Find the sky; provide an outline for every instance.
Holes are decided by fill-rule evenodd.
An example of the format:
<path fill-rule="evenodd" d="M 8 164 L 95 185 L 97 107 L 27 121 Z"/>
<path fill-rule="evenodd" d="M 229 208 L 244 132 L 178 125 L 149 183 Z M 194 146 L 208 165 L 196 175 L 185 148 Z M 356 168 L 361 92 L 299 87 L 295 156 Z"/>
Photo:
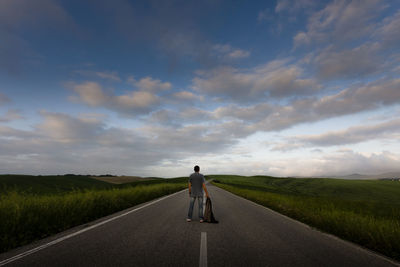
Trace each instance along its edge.
<path fill-rule="evenodd" d="M 0 0 L 0 173 L 33 174 L 106 174 L 168 177 L 185 176 L 191 173 L 194 165 L 200 165 L 203 174 L 226 174 L 292 176 L 337 176 L 355 173 L 372 174 L 400 171 L 400 2 L 396 0 L 336 0 L 332 1 L 296 0 L 261 1 L 187 0 L 160 1 L 54 0 Z"/>

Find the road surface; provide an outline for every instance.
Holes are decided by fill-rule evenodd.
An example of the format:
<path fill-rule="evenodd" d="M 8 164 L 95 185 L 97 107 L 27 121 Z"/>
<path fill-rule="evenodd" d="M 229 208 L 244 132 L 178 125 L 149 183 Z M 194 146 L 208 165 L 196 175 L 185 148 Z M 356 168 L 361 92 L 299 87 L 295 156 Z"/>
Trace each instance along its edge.
<path fill-rule="evenodd" d="M 193 222 L 187 223 L 186 219 L 189 201 L 187 189 L 158 201 L 140 205 L 84 226 L 78 227 L 28 246 L 0 255 L 0 265 L 11 266 L 176 266 L 377 266 L 400 266 L 396 262 L 347 242 L 323 233 L 214 186 L 208 185 L 209 192 L 213 202 L 214 213 L 219 224 L 199 223 L 197 216 L 197 205 L 195 205 Z"/>

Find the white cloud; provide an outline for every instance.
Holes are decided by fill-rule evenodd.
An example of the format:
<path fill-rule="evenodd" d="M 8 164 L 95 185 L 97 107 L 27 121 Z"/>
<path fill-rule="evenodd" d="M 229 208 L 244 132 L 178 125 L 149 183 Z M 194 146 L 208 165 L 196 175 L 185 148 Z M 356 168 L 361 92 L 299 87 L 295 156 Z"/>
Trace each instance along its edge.
<path fill-rule="evenodd" d="M 250 56 L 250 52 L 245 50 L 240 49 L 231 47 L 229 44 L 221 45 L 223 44 L 217 44 L 213 46 L 213 50 L 216 52 L 218 57 L 224 60 L 234 60 L 239 59 L 246 58 Z"/>
<path fill-rule="evenodd" d="M 272 147 L 272 150 L 277 151 L 286 151 L 306 147 L 340 146 L 378 140 L 393 140 L 395 141 L 399 139 L 400 123 L 400 119 L 396 119 L 373 125 L 364 125 L 354 126 L 344 130 L 334 131 L 316 135 L 303 135 L 286 138 L 284 142 L 276 144 Z"/>
<path fill-rule="evenodd" d="M 178 92 L 173 95 L 176 99 L 186 101 L 204 101 L 204 97 L 200 95 L 195 94 L 189 91 L 182 91 Z"/>
<path fill-rule="evenodd" d="M 263 103 L 246 106 L 231 105 L 215 109 L 212 113 L 214 117 L 220 120 L 232 119 L 231 123 L 236 126 L 231 131 L 238 131 L 242 136 L 245 132 L 248 135 L 260 131 L 275 131 L 285 129 L 301 123 L 310 122 L 314 122 L 326 119 L 377 109 L 388 106 L 398 104 L 400 100 L 400 79 L 382 79 L 365 84 L 361 84 L 346 88 L 336 93 L 326 95 L 320 98 L 312 97 L 294 100 L 286 105 L 282 105 Z"/>
<path fill-rule="evenodd" d="M 171 83 L 167 82 L 162 82 L 162 81 L 158 79 L 154 79 L 150 77 L 145 77 L 139 80 L 137 80 L 132 76 L 130 76 L 127 81 L 130 84 L 136 87 L 141 90 L 153 92 L 167 90 L 171 89 L 172 87 Z"/>
<path fill-rule="evenodd" d="M 227 57 L 233 59 L 235 59 L 246 58 L 250 56 L 250 52 L 248 51 L 243 50 L 239 49 L 235 49 L 237 50 L 234 50 L 227 54 Z"/>
<path fill-rule="evenodd" d="M 110 96 L 106 95 L 103 91 L 101 85 L 95 82 L 84 82 L 86 83 L 79 84 L 74 86 L 73 89 L 76 93 L 78 93 L 82 101 L 91 106 L 100 106 L 106 104 L 107 101 L 109 101 Z"/>
<path fill-rule="evenodd" d="M 232 138 L 227 138 L 225 133 L 203 125 L 188 125 L 175 127 L 155 126 L 149 126 L 134 129 L 109 127 L 96 116 L 73 116 L 66 114 L 43 111 L 39 114 L 44 118 L 42 122 L 34 126 L 32 130 L 23 131 L 8 127 L 0 126 L 0 169 L 4 172 L 45 173 L 60 173 L 64 172 L 97 173 L 114 171 L 118 174 L 124 173 L 140 175 L 145 175 L 144 170 L 156 165 L 165 160 L 175 160 L 195 155 L 219 153 L 235 142 Z M 150 171 L 147 175 L 153 175 Z"/>
<path fill-rule="evenodd" d="M 273 160 L 268 164 L 274 166 L 271 169 L 271 175 L 288 176 L 325 176 L 329 175 L 334 176 L 340 176 L 354 173 L 369 174 L 377 174 L 392 171 L 399 171 L 400 155 L 385 151 L 378 153 L 373 153 L 369 155 L 365 155 L 354 151 L 350 149 L 346 149 L 331 153 L 318 153 L 306 158 L 298 157 L 292 157 L 279 160 Z M 290 167 L 288 164 L 290 161 Z"/>
<path fill-rule="evenodd" d="M 121 80 L 118 75 L 117 72 L 95 72 L 96 75 L 102 78 L 107 79 L 113 80 L 116 81 L 121 81 Z"/>
<path fill-rule="evenodd" d="M 342 131 L 329 132 L 324 134 L 318 135 L 300 136 L 295 138 L 299 141 L 310 145 L 323 146 L 341 145 L 358 143 L 372 140 L 383 139 L 393 139 L 397 140 L 399 136 L 398 134 L 400 129 L 400 120 L 397 119 L 386 122 L 374 125 L 363 126 L 354 126 Z"/>
<path fill-rule="evenodd" d="M 374 32 L 373 35 L 376 39 L 382 40 L 384 48 L 393 48 L 397 46 L 399 41 L 400 41 L 400 11 L 397 11 L 394 15 L 390 17 L 386 17 L 379 25 Z"/>
<path fill-rule="evenodd" d="M 346 174 L 362 170 L 363 173 L 394 171 L 399 169 L 400 155 L 384 152 L 367 155 L 345 150 L 332 153 L 315 153 L 306 158 L 288 156 L 262 160 L 259 156 L 247 158 L 235 154 L 235 145 L 240 139 L 250 134 L 239 125 L 231 122 L 217 123 L 210 125 L 193 124 L 193 120 L 189 118 L 191 124 L 172 126 L 155 126 L 149 125 L 136 129 L 108 127 L 99 116 L 82 116 L 76 117 L 66 114 L 41 111 L 42 121 L 29 131 L 0 126 L 0 168 L 3 172 L 36 173 L 40 174 L 59 173 L 90 173 L 99 174 L 105 172 L 119 174 L 152 175 L 170 176 L 173 172 L 180 176 L 191 162 L 202 163 L 208 172 L 225 172 L 250 175 L 255 174 L 268 174 L 281 176 L 292 175 L 307 175 Z M 395 133 L 399 123 L 394 121 L 369 127 L 356 127 L 349 130 L 365 137 L 382 134 Z M 205 111 L 199 110 L 185 110 L 180 117 L 197 117 Z M 162 174 L 161 170 L 166 170 L 169 161 L 173 166 L 172 171 Z M 226 170 L 223 166 L 230 166 Z"/>
<path fill-rule="evenodd" d="M 382 10 L 386 8 L 385 4 L 378 0 L 352 1 L 342 0 L 338 0 L 330 3 L 323 9 L 313 14 L 310 18 L 307 27 L 307 31 L 298 33 L 294 38 L 294 43 L 295 47 L 313 42 L 323 42 L 340 43 L 346 41 L 354 40 L 372 33 L 375 27 L 374 20 Z M 281 1 L 285 3 L 288 1 Z"/>
<path fill-rule="evenodd" d="M 140 109 L 146 109 L 157 104 L 158 104 L 159 101 L 157 96 L 149 92 L 145 91 L 135 91 L 128 95 L 123 95 L 115 96 L 114 99 L 116 104 L 123 109 L 129 110 Z"/>
<path fill-rule="evenodd" d="M 118 112 L 124 115 L 130 116 L 128 115 L 144 114 L 149 113 L 154 107 L 158 105 L 159 101 L 159 97 L 155 94 L 151 92 L 147 91 L 132 91 L 128 93 L 121 95 L 113 95 L 109 93 L 104 92 L 100 84 L 93 82 L 85 82 L 81 84 L 73 85 L 72 88 L 79 96 L 81 101 L 93 107 L 104 107 Z"/>
<path fill-rule="evenodd" d="M 359 78 L 373 73 L 379 70 L 382 71 L 383 60 L 377 55 L 380 47 L 377 43 L 373 44 L 364 44 L 352 49 L 337 51 L 333 46 L 329 46 L 323 50 L 314 58 L 313 63 L 319 76 L 324 79 L 351 78 Z"/>
<path fill-rule="evenodd" d="M 37 131 L 44 136 L 48 136 L 53 140 L 58 142 L 67 143 L 78 143 L 84 142 L 89 143 L 99 135 L 104 128 L 104 124 L 100 121 L 95 118 L 89 118 L 85 117 L 81 118 L 76 118 L 65 114 L 42 111 L 41 114 L 44 118 L 44 120 L 41 124 L 37 125 Z"/>
<path fill-rule="evenodd" d="M 315 80 L 303 77 L 303 69 L 296 65 L 287 63 L 287 60 L 275 60 L 263 65 L 250 69 L 238 69 L 230 67 L 222 67 L 210 70 L 197 72 L 197 76 L 193 80 L 193 90 L 213 96 L 227 98 L 240 102 L 260 100 L 270 97 L 286 97 L 302 95 L 308 95 L 315 92 L 319 87 Z"/>

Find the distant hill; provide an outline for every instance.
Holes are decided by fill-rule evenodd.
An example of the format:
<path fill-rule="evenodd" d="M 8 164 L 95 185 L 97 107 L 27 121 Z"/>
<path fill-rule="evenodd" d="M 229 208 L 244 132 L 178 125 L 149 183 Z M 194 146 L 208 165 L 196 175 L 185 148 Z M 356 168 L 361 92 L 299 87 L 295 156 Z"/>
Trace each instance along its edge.
<path fill-rule="evenodd" d="M 348 175 L 344 176 L 339 176 L 333 178 L 350 179 L 356 180 L 363 179 L 367 179 L 371 180 L 376 179 L 385 179 L 400 178 L 400 172 L 390 172 L 386 173 L 374 175 L 355 174 Z"/>
<path fill-rule="evenodd" d="M 135 182 L 139 181 L 143 181 L 154 180 L 158 178 L 145 178 L 134 176 L 92 176 L 91 178 L 109 183 L 116 184 L 122 184 Z"/>

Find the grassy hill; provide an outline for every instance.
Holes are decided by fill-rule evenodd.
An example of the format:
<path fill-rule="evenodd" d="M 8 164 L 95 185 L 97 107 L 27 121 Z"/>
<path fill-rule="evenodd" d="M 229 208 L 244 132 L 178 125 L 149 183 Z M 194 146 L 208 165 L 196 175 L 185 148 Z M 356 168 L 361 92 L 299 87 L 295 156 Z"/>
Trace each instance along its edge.
<path fill-rule="evenodd" d="M 380 252 L 396 259 L 400 259 L 400 201 L 400 183 L 396 181 L 372 180 L 347 180 L 320 178 L 279 178 L 260 176 L 249 177 L 222 175 L 224 176 L 213 175 L 214 184 L 224 189 L 282 213 L 322 230 Z"/>
<path fill-rule="evenodd" d="M 93 190 L 99 190 L 125 188 L 139 185 L 143 185 L 165 183 L 178 183 L 187 181 L 187 178 L 174 178 L 170 179 L 156 178 L 151 178 L 129 179 L 125 177 L 96 177 L 81 175 L 63 175 L 43 176 L 21 175 L 0 175 L 0 194 L 14 191 L 26 194 L 31 194 L 46 195 L 67 193 L 72 191 Z M 118 182 L 113 182 L 114 179 Z"/>

